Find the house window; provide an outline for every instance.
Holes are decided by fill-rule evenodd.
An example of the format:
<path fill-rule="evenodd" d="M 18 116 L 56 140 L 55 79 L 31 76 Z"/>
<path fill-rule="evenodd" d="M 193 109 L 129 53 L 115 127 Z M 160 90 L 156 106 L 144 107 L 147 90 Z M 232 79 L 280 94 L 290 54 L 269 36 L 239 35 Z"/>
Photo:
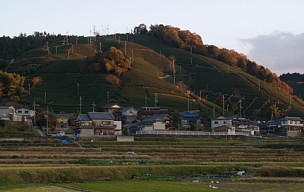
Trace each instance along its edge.
<path fill-rule="evenodd" d="M 112 123 L 109 121 L 103 121 L 102 120 L 101 125 L 110 125 Z"/>
<path fill-rule="evenodd" d="M 227 124 L 226 120 L 225 122 L 224 120 L 223 124 Z"/>
<path fill-rule="evenodd" d="M 214 124 L 218 124 L 218 121 L 215 121 Z"/>
<path fill-rule="evenodd" d="M 28 114 L 30 112 L 27 110 L 26 109 L 25 114 Z"/>

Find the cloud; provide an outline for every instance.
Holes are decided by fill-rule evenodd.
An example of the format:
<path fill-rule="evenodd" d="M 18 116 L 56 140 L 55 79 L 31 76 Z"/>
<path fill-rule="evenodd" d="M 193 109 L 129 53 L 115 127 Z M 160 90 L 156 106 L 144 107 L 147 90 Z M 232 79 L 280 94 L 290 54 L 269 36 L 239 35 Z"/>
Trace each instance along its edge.
<path fill-rule="evenodd" d="M 298 34 L 294 34 L 286 32 L 276 31 L 268 35 L 261 35 L 254 38 L 241 39 L 241 43 L 245 46 L 250 47 L 247 54 L 249 59 L 255 61 L 259 64 L 270 69 L 273 72 L 280 74 L 289 72 L 291 73 L 296 72 L 300 73 L 304 73 L 304 33 Z"/>

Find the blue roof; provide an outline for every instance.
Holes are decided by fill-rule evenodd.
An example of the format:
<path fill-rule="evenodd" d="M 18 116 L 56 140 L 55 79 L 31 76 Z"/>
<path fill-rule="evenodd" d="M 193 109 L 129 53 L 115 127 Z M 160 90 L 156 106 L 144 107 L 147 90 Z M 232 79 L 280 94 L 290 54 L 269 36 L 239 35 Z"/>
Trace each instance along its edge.
<path fill-rule="evenodd" d="M 183 113 L 182 115 L 181 113 L 180 119 L 185 120 L 197 119 L 201 119 L 202 118 L 200 114 L 198 113 Z"/>

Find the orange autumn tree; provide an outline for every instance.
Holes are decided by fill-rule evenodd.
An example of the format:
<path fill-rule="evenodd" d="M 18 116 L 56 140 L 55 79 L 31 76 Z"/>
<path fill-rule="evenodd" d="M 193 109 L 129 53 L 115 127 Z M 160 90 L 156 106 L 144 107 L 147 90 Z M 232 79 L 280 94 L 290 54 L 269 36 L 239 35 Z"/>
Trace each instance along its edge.
<path fill-rule="evenodd" d="M 32 78 L 32 82 L 33 86 L 39 85 L 42 84 L 43 80 L 40 76 L 36 76 Z"/>

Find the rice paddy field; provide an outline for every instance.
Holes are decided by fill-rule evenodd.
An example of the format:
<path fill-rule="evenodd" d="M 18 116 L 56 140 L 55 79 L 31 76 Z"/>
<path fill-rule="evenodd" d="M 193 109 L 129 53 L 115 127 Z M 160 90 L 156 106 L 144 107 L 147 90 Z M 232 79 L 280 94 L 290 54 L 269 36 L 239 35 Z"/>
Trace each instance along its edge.
<path fill-rule="evenodd" d="M 185 138 L 169 137 L 165 138 L 149 137 L 136 137 L 134 142 L 98 141 L 69 141 L 69 145 L 62 145 L 59 139 L 30 139 L 14 141 L 4 139 L 0 141 L 0 191 L 7 191 L 131 191 L 190 191 L 267 191 L 303 191 L 304 181 L 304 151 L 302 139 L 291 139 L 279 137 L 247 138 Z M 241 171 L 245 171 L 245 175 L 237 175 Z"/>

